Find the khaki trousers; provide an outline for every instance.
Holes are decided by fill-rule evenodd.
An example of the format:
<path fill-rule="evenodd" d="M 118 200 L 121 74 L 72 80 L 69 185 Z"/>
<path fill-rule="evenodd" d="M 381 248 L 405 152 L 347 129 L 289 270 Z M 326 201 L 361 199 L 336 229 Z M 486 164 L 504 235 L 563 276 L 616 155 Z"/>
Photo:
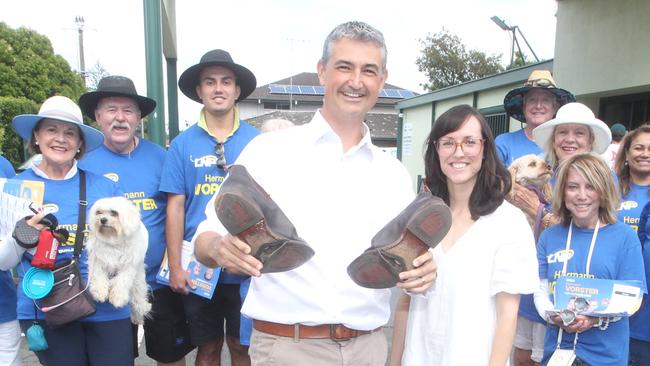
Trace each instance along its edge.
<path fill-rule="evenodd" d="M 330 339 L 301 339 L 296 343 L 293 338 L 276 336 L 258 331 L 253 329 L 249 351 L 252 366 L 295 366 L 299 365 L 316 366 L 384 366 L 387 358 L 387 342 L 383 331 L 378 331 L 343 341 L 334 341 Z"/>

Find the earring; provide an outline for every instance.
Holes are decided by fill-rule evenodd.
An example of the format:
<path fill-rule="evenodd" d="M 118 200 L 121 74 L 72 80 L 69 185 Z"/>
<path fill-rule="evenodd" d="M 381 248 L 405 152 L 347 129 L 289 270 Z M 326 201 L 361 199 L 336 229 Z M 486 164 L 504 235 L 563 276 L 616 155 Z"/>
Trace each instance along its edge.
<path fill-rule="evenodd" d="M 39 145 L 39 142 L 37 141 L 35 141 L 35 145 Z"/>
<path fill-rule="evenodd" d="M 81 152 L 80 151 L 80 149 L 77 149 L 77 153 Z"/>

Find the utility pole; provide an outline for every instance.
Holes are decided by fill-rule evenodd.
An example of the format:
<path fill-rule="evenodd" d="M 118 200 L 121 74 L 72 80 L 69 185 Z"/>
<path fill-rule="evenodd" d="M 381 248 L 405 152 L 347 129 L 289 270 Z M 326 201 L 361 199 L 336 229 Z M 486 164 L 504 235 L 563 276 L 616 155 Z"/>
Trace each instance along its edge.
<path fill-rule="evenodd" d="M 75 22 L 77 25 L 78 35 L 79 57 L 79 68 L 85 87 L 86 85 L 86 75 L 84 55 L 83 42 L 83 34 L 84 20 L 83 16 L 75 16 Z"/>

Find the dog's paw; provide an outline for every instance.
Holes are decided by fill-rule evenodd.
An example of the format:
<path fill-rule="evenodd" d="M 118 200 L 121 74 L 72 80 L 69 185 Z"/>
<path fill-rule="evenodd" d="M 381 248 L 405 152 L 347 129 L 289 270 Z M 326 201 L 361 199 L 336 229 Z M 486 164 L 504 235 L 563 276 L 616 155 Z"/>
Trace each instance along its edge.
<path fill-rule="evenodd" d="M 107 299 L 109 291 L 107 285 L 95 282 L 91 282 L 89 286 L 89 290 L 92 296 L 95 300 L 99 302 L 103 302 Z"/>
<path fill-rule="evenodd" d="M 109 302 L 114 306 L 119 308 L 125 306 L 129 301 L 129 292 L 124 290 L 117 287 L 113 287 L 110 291 L 108 298 Z"/>
<path fill-rule="evenodd" d="M 151 303 L 144 301 L 146 302 L 138 303 L 140 304 L 134 303 L 131 304 L 131 321 L 135 324 L 143 324 L 145 318 L 148 318 L 152 307 Z"/>

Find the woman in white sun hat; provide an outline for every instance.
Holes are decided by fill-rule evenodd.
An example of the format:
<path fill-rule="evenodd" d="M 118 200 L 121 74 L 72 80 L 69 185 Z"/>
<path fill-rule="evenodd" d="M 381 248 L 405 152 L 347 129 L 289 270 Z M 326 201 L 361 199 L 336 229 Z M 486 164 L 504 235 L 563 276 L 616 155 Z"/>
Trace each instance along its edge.
<path fill-rule="evenodd" d="M 596 118 L 593 112 L 586 105 L 576 102 L 566 104 L 559 109 L 555 118 L 533 129 L 533 139 L 539 146 L 543 148 L 548 162 L 555 171 L 559 163 L 570 156 L 583 152 L 593 152 L 599 154 L 605 153 L 611 142 L 611 132 L 608 126 L 602 121 Z"/>
<path fill-rule="evenodd" d="M 555 118 L 535 128 L 532 133 L 535 143 L 543 148 L 547 163 L 551 166 L 553 171 L 556 172 L 560 163 L 569 157 L 579 153 L 593 152 L 601 155 L 611 143 L 611 131 L 605 123 L 595 117 L 594 113 L 586 105 L 576 102 L 566 104 L 559 108 Z M 524 195 L 513 191 L 512 202 L 530 217 L 538 217 L 537 211 L 543 203 L 534 195 Z M 550 207 L 547 207 L 540 216 L 541 220 L 539 225 L 540 231 L 559 221 L 550 212 Z M 555 174 L 550 183 L 555 184 Z"/>
<path fill-rule="evenodd" d="M 58 228 L 66 228 L 69 234 L 67 241 L 62 239 L 58 247 L 55 265 L 59 266 L 72 258 L 76 235 L 87 235 L 79 219 L 80 209 L 88 210 L 100 198 L 121 195 L 122 191 L 116 183 L 102 176 L 78 169 L 77 162 L 85 153 L 103 144 L 103 134 L 97 130 L 84 124 L 80 108 L 69 98 L 62 96 L 53 96 L 43 103 L 38 114 L 17 115 L 12 122 L 14 129 L 27 142 L 31 152 L 42 154 L 42 159 L 15 178 L 44 182 L 43 208 L 42 212 L 25 221 L 18 222 L 37 230 L 42 230 L 44 225 L 38 224 L 45 214 L 52 213 L 57 218 Z M 129 306 L 115 307 L 107 302 L 96 301 L 96 313 L 57 327 L 49 326 L 44 320 L 48 317 L 36 307 L 43 304 L 19 285 L 17 312 L 21 327 L 26 334 L 37 321 L 44 330 L 44 337 L 47 343 L 47 349 L 35 352 L 43 365 L 126 365 L 133 365 L 132 335 Z M 33 249 L 27 249 L 35 243 L 19 242 L 9 234 L 2 242 L 7 245 L 0 246 L 0 269 L 16 267 L 20 278 L 32 267 Z M 87 281 L 87 252 L 82 249 L 79 265 L 83 283 Z M 86 191 L 85 195 L 86 207 L 80 204 L 81 182 L 85 182 Z"/>

